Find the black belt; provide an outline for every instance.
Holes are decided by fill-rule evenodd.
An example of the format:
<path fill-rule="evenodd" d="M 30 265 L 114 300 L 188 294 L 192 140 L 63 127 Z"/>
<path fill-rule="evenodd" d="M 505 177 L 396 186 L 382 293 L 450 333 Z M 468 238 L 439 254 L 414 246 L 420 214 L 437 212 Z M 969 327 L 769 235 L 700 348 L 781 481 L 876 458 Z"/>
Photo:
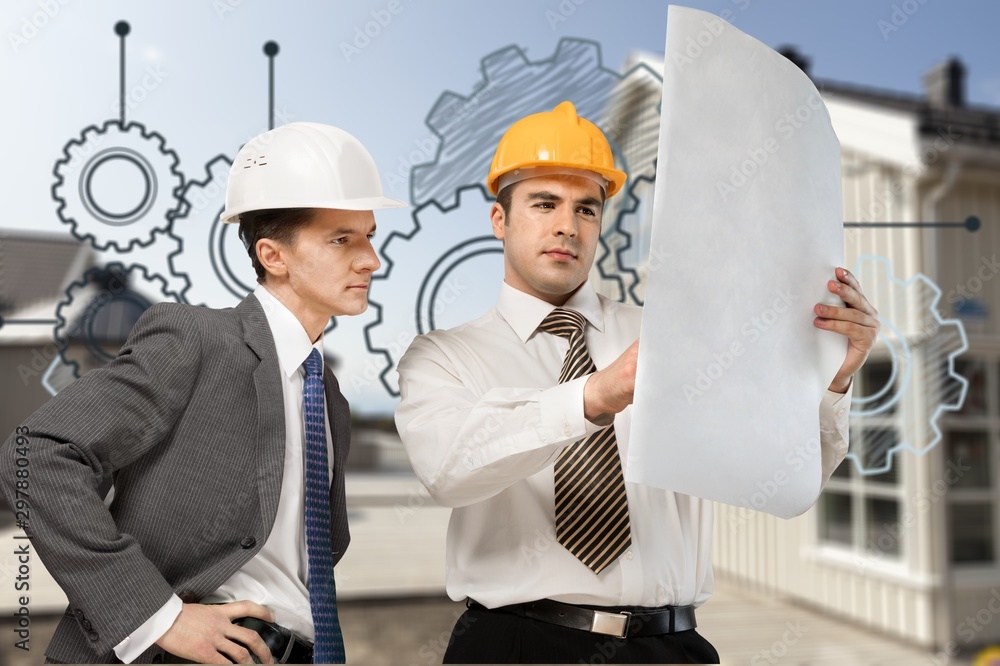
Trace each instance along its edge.
<path fill-rule="evenodd" d="M 252 617 L 234 619 L 232 623 L 252 630 L 259 634 L 269 649 L 276 663 L 281 664 L 313 664 L 313 644 L 303 639 L 288 629 L 279 625 Z M 251 652 L 255 663 L 260 663 L 255 655 Z"/>
<path fill-rule="evenodd" d="M 623 638 L 628 637 L 661 635 L 691 630 L 696 627 L 695 606 L 668 606 L 657 608 L 635 607 L 589 608 L 545 599 L 541 600 L 505 606 L 487 610 L 510 613 L 548 623 L 580 630 Z M 468 608 L 486 609 L 486 607 L 470 599 L 467 603 Z"/>

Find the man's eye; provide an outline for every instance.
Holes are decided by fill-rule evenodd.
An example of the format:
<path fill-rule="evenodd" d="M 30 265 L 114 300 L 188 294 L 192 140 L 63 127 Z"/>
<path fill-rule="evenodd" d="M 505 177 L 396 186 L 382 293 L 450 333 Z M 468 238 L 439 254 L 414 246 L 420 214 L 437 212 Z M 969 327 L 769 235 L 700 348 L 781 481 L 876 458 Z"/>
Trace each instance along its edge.
<path fill-rule="evenodd" d="M 535 205 L 540 208 L 545 208 L 549 209 L 554 208 L 554 205 L 550 202 L 541 202 Z"/>
<path fill-rule="evenodd" d="M 583 207 L 577 210 L 580 212 L 586 215 L 590 215 L 591 216 L 596 215 L 595 211 L 594 210 L 590 208 Z"/>
<path fill-rule="evenodd" d="M 347 242 L 347 238 L 345 237 L 342 237 L 334 239 L 331 242 L 336 245 L 342 245 Z"/>
<path fill-rule="evenodd" d="M 375 237 L 375 233 L 370 233 L 372 234 L 368 234 L 367 237 L 369 241 L 373 240 Z"/>

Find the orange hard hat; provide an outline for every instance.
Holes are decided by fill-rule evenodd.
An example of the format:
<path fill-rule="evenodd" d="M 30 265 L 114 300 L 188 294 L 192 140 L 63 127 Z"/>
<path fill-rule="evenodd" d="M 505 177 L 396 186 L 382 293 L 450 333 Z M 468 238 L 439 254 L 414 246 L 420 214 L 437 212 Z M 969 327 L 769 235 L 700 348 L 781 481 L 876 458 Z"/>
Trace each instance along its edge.
<path fill-rule="evenodd" d="M 501 188 L 501 181 L 512 182 L 531 176 L 531 168 L 545 167 L 545 172 L 564 171 L 568 173 L 580 172 L 596 174 L 604 184 L 605 196 L 609 198 L 620 190 L 628 177 L 624 172 L 614 168 L 614 160 L 610 145 L 602 131 L 593 123 L 578 116 L 574 104 L 565 100 L 551 111 L 530 115 L 515 122 L 502 137 L 493 158 L 487 182 L 490 191 L 495 197 Z"/>

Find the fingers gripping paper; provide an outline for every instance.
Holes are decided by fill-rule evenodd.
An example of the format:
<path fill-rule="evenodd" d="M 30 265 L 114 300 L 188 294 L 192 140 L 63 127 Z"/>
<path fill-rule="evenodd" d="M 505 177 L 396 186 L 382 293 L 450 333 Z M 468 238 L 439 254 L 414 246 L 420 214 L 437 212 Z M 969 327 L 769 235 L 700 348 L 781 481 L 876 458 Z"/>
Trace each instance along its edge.
<path fill-rule="evenodd" d="M 825 288 L 844 258 L 839 144 L 824 105 L 811 81 L 790 61 L 710 13 L 670 6 L 668 16 L 660 134 L 651 247 L 668 260 L 649 271 L 642 327 L 626 480 L 789 517 L 800 514 L 815 502 L 821 485 L 818 406 L 844 358 L 847 344 L 842 336 L 813 327 L 813 304 L 820 302 L 842 305 Z"/>

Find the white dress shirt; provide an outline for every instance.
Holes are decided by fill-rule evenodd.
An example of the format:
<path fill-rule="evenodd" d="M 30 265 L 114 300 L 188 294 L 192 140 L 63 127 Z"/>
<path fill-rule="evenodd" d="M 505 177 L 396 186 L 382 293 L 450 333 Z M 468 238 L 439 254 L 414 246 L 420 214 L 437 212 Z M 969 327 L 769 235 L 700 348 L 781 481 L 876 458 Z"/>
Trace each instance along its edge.
<path fill-rule="evenodd" d="M 282 482 L 275 521 L 264 545 L 258 553 L 214 592 L 203 599 L 200 603 L 216 603 L 249 600 L 265 606 L 275 614 L 277 623 L 294 631 L 307 640 L 313 640 L 314 632 L 308 593 L 308 570 L 304 523 L 304 418 L 302 401 L 305 372 L 302 365 L 314 348 L 323 354 L 323 337 L 314 344 L 295 315 L 260 284 L 253 292 L 263 309 L 276 346 L 282 383 L 285 423 L 285 443 Z M 180 614 L 182 602 L 175 594 L 163 607 L 114 649 L 119 659 L 129 664 L 164 634 Z M 326 434 L 331 477 L 333 456 L 329 417 L 326 413 Z"/>
<path fill-rule="evenodd" d="M 448 594 L 455 601 L 469 597 L 490 608 L 546 598 L 574 604 L 651 606 L 701 604 L 713 593 L 713 577 L 710 559 L 713 514 L 712 502 L 638 484 L 626 483 L 633 544 L 598 576 L 560 545 L 555 537 L 553 464 L 560 451 L 601 428 L 584 418 L 583 390 L 587 377 L 556 384 L 569 341 L 536 329 L 555 306 L 503 284 L 496 307 L 472 322 L 417 337 L 398 364 L 401 403 L 396 413 L 397 427 L 415 472 L 437 502 L 453 508 L 447 536 L 446 581 Z M 562 306 L 580 312 L 587 320 L 586 343 L 598 369 L 611 364 L 639 335 L 641 308 L 612 301 L 596 294 L 587 282 Z M 847 453 L 849 392 L 845 395 L 827 392 L 820 409 L 823 484 Z M 627 459 L 631 410 L 630 406 L 614 418 L 621 459 Z M 672 435 L 669 424 L 664 424 L 664 439 Z"/>

